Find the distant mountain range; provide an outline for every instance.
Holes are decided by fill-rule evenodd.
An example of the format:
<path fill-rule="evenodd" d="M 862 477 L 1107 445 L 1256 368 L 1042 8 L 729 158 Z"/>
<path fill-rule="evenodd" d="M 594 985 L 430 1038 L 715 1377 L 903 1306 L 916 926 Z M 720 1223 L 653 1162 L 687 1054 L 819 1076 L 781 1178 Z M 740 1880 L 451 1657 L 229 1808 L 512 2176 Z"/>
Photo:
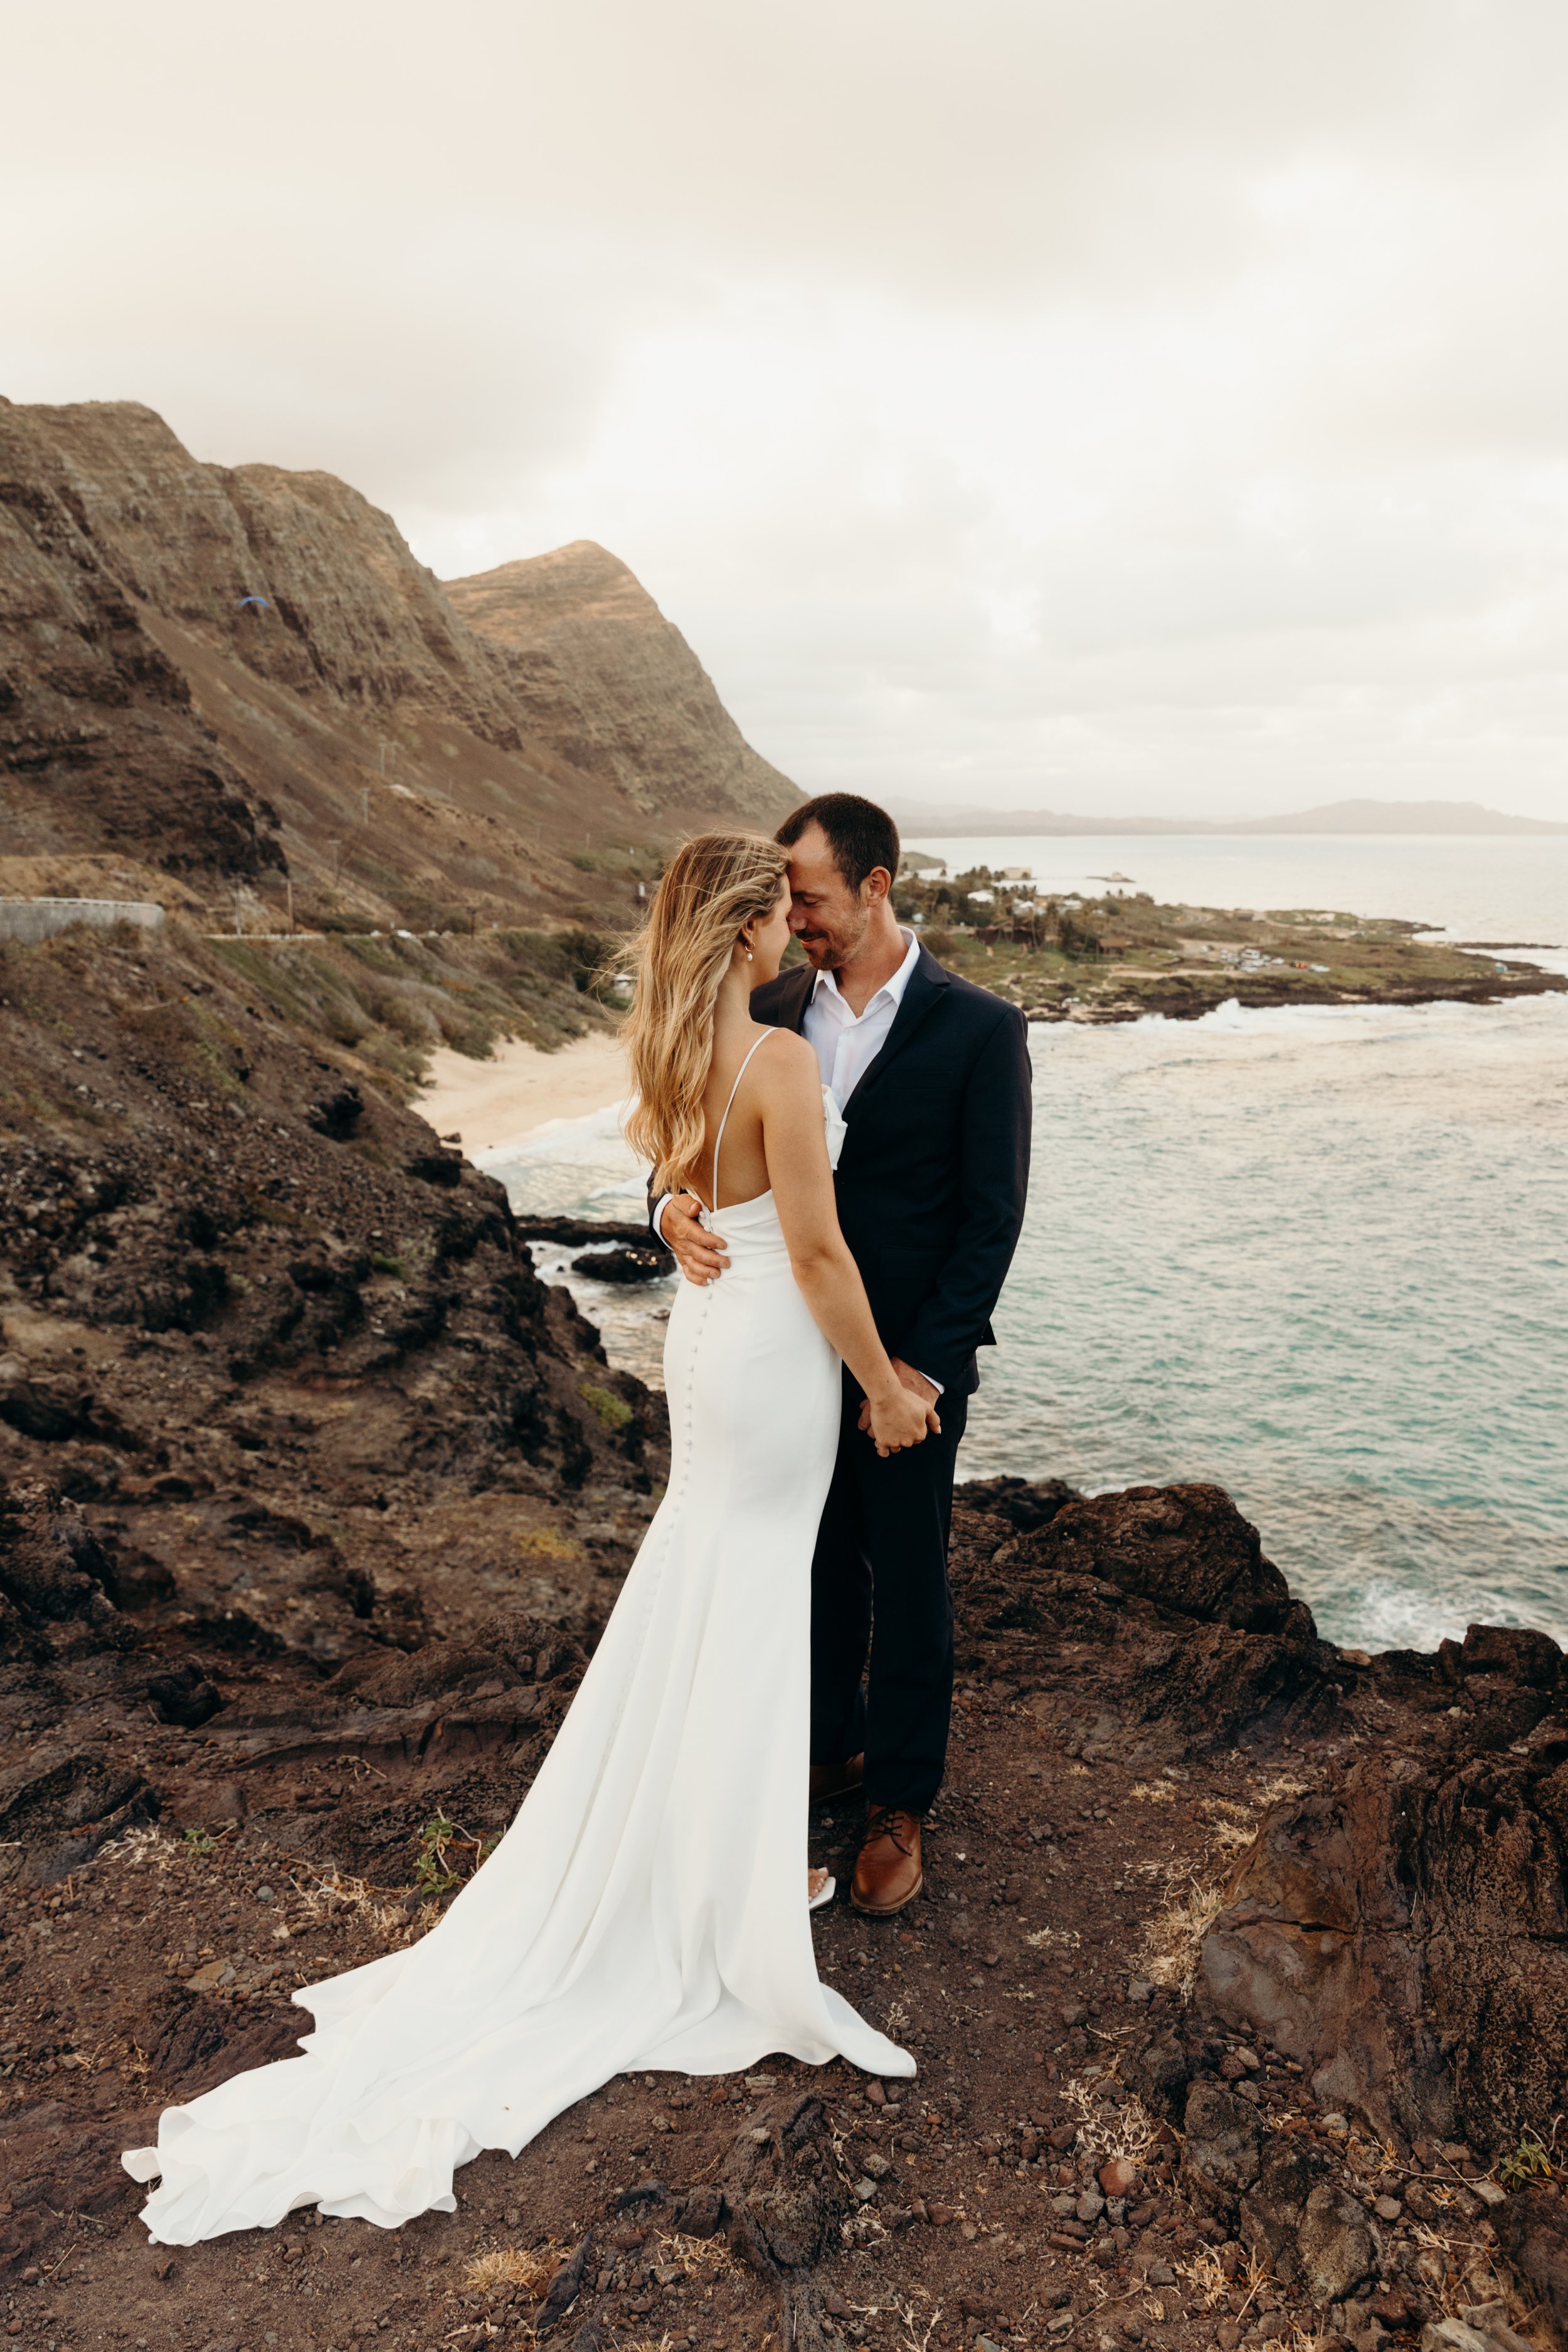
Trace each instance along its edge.
<path fill-rule="evenodd" d="M 893 812 L 901 829 L 914 835 L 986 836 L 1374 835 L 1568 835 L 1568 824 L 1494 812 L 1472 802 L 1390 802 L 1351 798 L 1294 814 L 1252 819 L 1215 822 L 1185 817 L 1094 817 L 1042 810 L 968 809 L 952 804 L 899 803 Z"/>

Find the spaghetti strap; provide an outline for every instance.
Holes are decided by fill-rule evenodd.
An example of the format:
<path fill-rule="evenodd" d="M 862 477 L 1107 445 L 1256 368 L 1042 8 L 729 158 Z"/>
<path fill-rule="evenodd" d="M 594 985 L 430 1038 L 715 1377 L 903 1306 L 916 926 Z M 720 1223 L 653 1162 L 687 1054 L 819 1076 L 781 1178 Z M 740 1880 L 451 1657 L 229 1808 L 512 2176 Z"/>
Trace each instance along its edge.
<path fill-rule="evenodd" d="M 712 1185 L 714 1202 L 710 1214 L 720 1215 L 719 1202 L 720 1193 L 719 1173 L 720 1153 L 726 1124 L 742 1080 L 752 1058 L 763 1044 L 767 1042 L 774 1031 L 771 1025 L 747 1053 L 738 1071 L 719 1125 L 713 1151 Z"/>

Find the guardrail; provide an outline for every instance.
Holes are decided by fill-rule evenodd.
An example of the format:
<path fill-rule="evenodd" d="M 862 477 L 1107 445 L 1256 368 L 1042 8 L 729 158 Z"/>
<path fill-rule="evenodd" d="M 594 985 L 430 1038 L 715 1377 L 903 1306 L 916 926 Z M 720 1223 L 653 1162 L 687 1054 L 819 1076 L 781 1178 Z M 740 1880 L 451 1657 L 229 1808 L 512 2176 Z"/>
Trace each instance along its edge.
<path fill-rule="evenodd" d="M 8 938 L 34 944 L 80 923 L 103 929 L 124 921 L 151 930 L 163 927 L 165 910 L 157 903 L 73 898 L 41 898 L 27 899 L 0 899 L 0 938 Z"/>

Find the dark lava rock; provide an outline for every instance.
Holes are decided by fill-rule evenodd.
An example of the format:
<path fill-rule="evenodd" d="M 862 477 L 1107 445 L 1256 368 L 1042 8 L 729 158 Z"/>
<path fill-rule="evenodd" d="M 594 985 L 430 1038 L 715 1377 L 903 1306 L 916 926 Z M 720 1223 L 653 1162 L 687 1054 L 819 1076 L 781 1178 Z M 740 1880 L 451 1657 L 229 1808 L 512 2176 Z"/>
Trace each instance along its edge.
<path fill-rule="evenodd" d="M 1313 1640 L 1316 1631 L 1306 1605 L 1292 1598 L 1282 1573 L 1262 1555 L 1259 1535 L 1222 1489 L 1204 1484 L 1135 1487 L 1091 1498 L 1078 1498 L 1057 1512 L 1044 1528 L 1019 1548 L 1020 1564 L 1092 1578 L 1187 1617 L 1244 1632 L 1279 1635 L 1294 1642 Z"/>
<path fill-rule="evenodd" d="M 1253 2188 L 1258 2177 L 1261 2133 L 1257 2112 L 1247 2102 L 1212 2078 L 1198 2078 L 1189 2088 L 1184 2113 L 1185 2139 L 1182 2165 L 1182 2183 L 1199 2210 L 1228 2221 L 1236 2212 L 1238 2200 Z"/>
<path fill-rule="evenodd" d="M 183 2103 L 237 2074 L 297 2053 L 300 2035 L 311 2030 L 304 2013 L 291 2007 L 280 2011 L 244 2012 L 209 1997 L 180 1990 L 172 1997 L 157 2017 L 147 2053 L 150 2067 L 162 2087 Z"/>
<path fill-rule="evenodd" d="M 75 1621 L 100 1627 L 116 1614 L 103 1587 L 110 1570 L 100 1545 L 80 1517 L 64 1507 L 58 1489 L 43 1480 L 0 1481 L 0 1657 L 41 1657 L 58 1644 L 48 1640 L 46 1629 Z"/>
<path fill-rule="evenodd" d="M 161 1721 L 192 1729 L 199 1727 L 219 1711 L 225 1703 L 218 1690 L 195 1664 L 187 1660 L 167 1672 L 151 1676 L 146 1688 Z"/>
<path fill-rule="evenodd" d="M 405 1172 L 415 1179 L 446 1188 L 455 1188 L 461 1181 L 464 1163 L 459 1152 L 438 1150 L 417 1154 L 405 1163 Z"/>
<path fill-rule="evenodd" d="M 515 1218 L 515 1230 L 524 1241 L 537 1240 L 580 1247 L 595 1244 L 612 1243 L 637 1250 L 654 1246 L 648 1225 L 622 1225 L 576 1218 L 525 1215 Z M 660 1253 L 667 1266 L 674 1264 L 668 1253 Z"/>
<path fill-rule="evenodd" d="M 307 1124 L 316 1132 L 334 1141 L 347 1140 L 357 1132 L 365 1111 L 365 1105 L 358 1086 L 348 1084 L 318 1099 L 307 1114 Z"/>
<path fill-rule="evenodd" d="M 851 2209 L 851 2192 L 834 2158 L 830 2133 L 821 2099 L 810 2094 L 778 2110 L 753 2109 L 747 2126 L 735 2137 L 724 2174 L 721 2190 L 729 2211 L 731 2242 L 759 2272 L 774 2280 L 809 2269 L 838 2238 L 838 2225 Z"/>
<path fill-rule="evenodd" d="M 1041 1523 L 1010 1543 L 1004 1538 L 1009 1517 L 1037 1507 L 988 1483 L 984 1490 L 963 1486 L 955 1499 L 953 1580 L 967 1624 L 983 1638 L 1032 1637 L 1030 1648 L 1015 1650 L 1014 1664 L 1054 1679 L 1058 1644 L 1076 1645 L 1069 1696 L 1086 1713 L 1075 1738 L 1098 1748 L 1121 1731 L 1153 1725 L 1195 1749 L 1235 1745 L 1252 1736 L 1307 1737 L 1333 1722 L 1343 1692 L 1339 1653 L 1318 1641 L 1310 1611 L 1290 1597 L 1279 1571 L 1262 1556 L 1258 1533 L 1217 1487 L 1181 1486 L 1065 1500 L 1039 1489 Z"/>
<path fill-rule="evenodd" d="M 0 1774 L 0 1843 L 24 1849 L 23 1874 L 25 1884 L 48 1885 L 70 1874 L 126 1830 L 148 1826 L 163 1811 L 163 1798 L 136 1767 L 115 1763 L 98 1753 L 42 1748 Z"/>
<path fill-rule="evenodd" d="M 1121 2072 L 1123 2082 L 1151 2112 L 1172 2123 L 1179 2122 L 1184 2112 L 1193 2063 L 1182 2042 L 1168 2026 L 1162 2026 L 1121 2059 Z"/>
<path fill-rule="evenodd" d="M 1028 1534 L 1049 1523 L 1066 1505 L 1079 1500 L 1077 1491 L 1060 1478 L 1030 1482 L 1016 1476 L 1005 1475 L 965 1483 L 962 1491 L 965 1507 L 991 1514 L 1002 1519 L 1019 1535 Z"/>
<path fill-rule="evenodd" d="M 578 2244 L 552 2277 L 542 2304 L 533 2315 L 532 2326 L 536 2337 L 549 2333 L 575 2303 L 581 2291 L 592 2243 L 591 2231 Z"/>
<path fill-rule="evenodd" d="M 1364 2209 L 1340 2186 L 1335 2164 L 1323 2151 L 1275 2137 L 1268 2141 L 1255 2186 L 1240 2201 L 1240 2230 L 1243 2240 L 1285 2287 L 1302 2291 L 1316 2306 L 1342 2301 L 1376 2268 L 1378 2250 L 1375 2232 Z"/>
<path fill-rule="evenodd" d="M 1560 2340 L 1568 2334 L 1568 2215 L 1561 2198 L 1548 2196 L 1539 2188 L 1530 2187 L 1515 2193 L 1491 2213 L 1500 2245 L 1518 2272 L 1545 2304 Z"/>
<path fill-rule="evenodd" d="M 1230 1903 L 1203 1941 L 1198 1999 L 1208 2013 L 1265 2039 L 1308 2066 L 1321 2103 L 1363 2111 L 1376 2127 L 1504 2151 L 1557 2103 L 1568 2053 L 1568 1722 L 1540 1722 L 1517 1753 L 1487 1751 L 1429 1763 L 1383 1750 L 1357 1759 L 1336 1787 L 1277 1805 L 1241 1868 Z"/>
<path fill-rule="evenodd" d="M 617 1285 L 632 1285 L 662 1278 L 672 1271 L 672 1262 L 667 1254 L 649 1247 L 637 1246 L 585 1254 L 572 1260 L 573 1271 L 586 1277 Z"/>

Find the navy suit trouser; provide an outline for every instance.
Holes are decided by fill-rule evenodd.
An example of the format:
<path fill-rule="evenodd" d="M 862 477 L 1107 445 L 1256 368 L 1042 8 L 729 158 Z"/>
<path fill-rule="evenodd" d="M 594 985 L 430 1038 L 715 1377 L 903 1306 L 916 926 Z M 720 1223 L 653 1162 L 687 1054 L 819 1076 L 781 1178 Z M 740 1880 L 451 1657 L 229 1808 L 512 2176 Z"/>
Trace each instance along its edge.
<path fill-rule="evenodd" d="M 965 1426 L 968 1397 L 949 1391 L 937 1403 L 942 1433 L 884 1460 L 856 1426 L 862 1393 L 847 1373 L 838 1453 L 813 1559 L 811 1643 L 811 1760 L 834 1764 L 864 1751 L 867 1801 L 922 1815 L 934 1800 L 943 1777 L 950 1726 L 953 1669 L 952 1609 L 948 1576 L 948 1549 L 956 1452 Z"/>

